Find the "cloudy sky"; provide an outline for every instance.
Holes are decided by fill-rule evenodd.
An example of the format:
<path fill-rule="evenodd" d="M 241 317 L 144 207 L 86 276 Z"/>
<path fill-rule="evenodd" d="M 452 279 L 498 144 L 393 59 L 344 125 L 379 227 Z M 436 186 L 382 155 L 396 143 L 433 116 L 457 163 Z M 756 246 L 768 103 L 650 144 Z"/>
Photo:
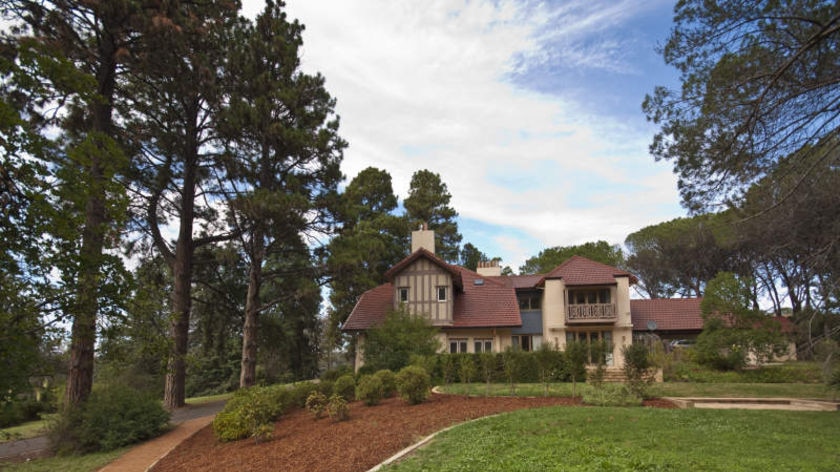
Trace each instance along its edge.
<path fill-rule="evenodd" d="M 500 0 L 287 0 L 287 12 L 306 26 L 302 56 L 304 71 L 324 74 L 329 92 L 336 98 L 341 122 L 340 134 L 349 142 L 342 169 L 349 180 L 369 165 L 389 171 L 400 201 L 406 196 L 411 175 L 420 168 L 439 173 L 448 186 L 464 239 L 492 257 L 498 256 L 515 270 L 529 257 L 546 248 L 602 240 L 621 244 L 627 235 L 643 227 L 683 215 L 670 163 L 656 163 L 646 149 L 655 130 L 641 112 L 641 102 L 655 85 L 677 85 L 677 73 L 666 67 L 654 49 L 666 39 L 671 22 L 674 0 L 578 0 L 556 1 Z M 262 8 L 262 0 L 244 0 L 245 8 L 251 17 Z"/>

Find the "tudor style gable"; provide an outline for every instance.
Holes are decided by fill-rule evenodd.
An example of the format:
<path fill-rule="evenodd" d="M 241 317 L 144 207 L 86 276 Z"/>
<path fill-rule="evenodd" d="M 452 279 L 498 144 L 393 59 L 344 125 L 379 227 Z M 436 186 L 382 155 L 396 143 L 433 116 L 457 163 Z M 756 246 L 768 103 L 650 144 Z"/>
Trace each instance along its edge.
<path fill-rule="evenodd" d="M 392 308 L 396 309 L 402 306 L 411 314 L 424 316 L 435 326 L 451 326 L 453 322 L 456 291 L 462 289 L 460 271 L 446 263 L 422 247 L 396 265 L 385 274 L 393 289 L 393 304 Z"/>

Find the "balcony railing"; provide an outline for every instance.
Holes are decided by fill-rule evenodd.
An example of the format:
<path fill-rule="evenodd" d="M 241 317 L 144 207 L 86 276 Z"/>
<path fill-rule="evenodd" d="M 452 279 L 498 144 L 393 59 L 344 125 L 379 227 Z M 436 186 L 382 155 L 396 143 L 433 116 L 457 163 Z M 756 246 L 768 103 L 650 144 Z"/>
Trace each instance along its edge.
<path fill-rule="evenodd" d="M 580 305 L 567 305 L 567 323 L 584 322 L 615 322 L 617 318 L 615 304 L 582 304 Z"/>

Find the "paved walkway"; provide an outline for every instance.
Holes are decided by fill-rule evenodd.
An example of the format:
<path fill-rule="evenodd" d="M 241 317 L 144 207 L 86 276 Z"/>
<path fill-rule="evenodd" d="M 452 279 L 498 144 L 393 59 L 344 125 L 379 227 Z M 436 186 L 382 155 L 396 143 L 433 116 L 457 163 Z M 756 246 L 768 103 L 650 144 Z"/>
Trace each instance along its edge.
<path fill-rule="evenodd" d="M 225 401 L 219 401 L 200 405 L 189 405 L 173 412 L 171 420 L 175 427 L 164 435 L 134 447 L 118 459 L 101 470 L 105 471 L 145 471 L 162 457 L 183 441 L 204 427 L 211 423 L 216 414 L 223 408 Z M 7 460 L 21 461 L 31 458 L 36 458 L 44 455 L 48 446 L 47 438 L 42 436 L 23 440 L 0 443 L 0 462 Z"/>

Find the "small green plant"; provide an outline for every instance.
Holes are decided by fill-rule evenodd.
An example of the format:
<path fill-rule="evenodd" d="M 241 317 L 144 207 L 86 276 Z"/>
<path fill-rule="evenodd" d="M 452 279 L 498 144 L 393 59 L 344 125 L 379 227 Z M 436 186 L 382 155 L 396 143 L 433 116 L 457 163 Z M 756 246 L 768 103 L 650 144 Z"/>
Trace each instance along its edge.
<path fill-rule="evenodd" d="M 327 410 L 330 417 L 334 421 L 345 421 L 349 419 L 349 406 L 347 400 L 343 397 L 337 394 L 333 394 L 329 399 L 327 406 Z"/>
<path fill-rule="evenodd" d="M 481 376 L 485 381 L 485 397 L 490 395 L 491 382 L 492 382 L 496 367 L 496 357 L 493 353 L 487 352 L 479 354 Z"/>
<path fill-rule="evenodd" d="M 306 410 L 313 414 L 315 419 L 320 419 L 326 410 L 328 401 L 327 397 L 319 391 L 312 391 L 306 399 L 305 406 Z"/>
<path fill-rule="evenodd" d="M 224 408 L 216 417 L 213 422 L 214 432 L 219 440 L 223 442 L 238 440 L 251 437 L 258 441 L 270 439 L 269 431 L 273 434 L 273 422 L 282 414 L 284 407 L 281 398 L 287 398 L 288 392 L 285 387 L 252 387 L 239 390 L 227 403 Z"/>
<path fill-rule="evenodd" d="M 345 374 L 338 378 L 333 385 L 333 393 L 341 396 L 347 401 L 352 401 L 355 396 L 356 385 L 354 376 L 351 374 Z"/>
<path fill-rule="evenodd" d="M 652 379 L 649 370 L 653 367 L 650 358 L 648 348 L 642 343 L 634 343 L 622 347 L 622 353 L 625 360 L 623 369 L 627 382 L 627 386 L 633 394 L 641 398 L 646 398 L 647 394 L 647 388 Z"/>
<path fill-rule="evenodd" d="M 376 372 L 374 375 L 382 383 L 383 389 L 383 397 L 388 398 L 393 397 L 396 392 L 396 374 L 390 370 L 384 369 Z"/>
<path fill-rule="evenodd" d="M 509 392 L 511 396 L 516 396 L 516 379 L 520 363 L 520 356 L 518 351 L 508 347 L 502 355 L 502 361 L 505 378 L 509 387 Z"/>
<path fill-rule="evenodd" d="M 431 381 L 429 374 L 422 368 L 418 366 L 407 366 L 401 370 L 397 375 L 397 389 L 400 396 L 402 398 L 412 405 L 421 403 L 428 398 Z"/>
<path fill-rule="evenodd" d="M 459 364 L 459 376 L 461 383 L 467 386 L 470 386 L 472 381 L 476 374 L 476 366 L 472 356 L 467 354 L 461 356 Z"/>
<path fill-rule="evenodd" d="M 384 396 L 384 387 L 382 382 L 378 376 L 374 375 L 366 375 L 361 377 L 356 387 L 356 398 L 363 401 L 366 405 L 371 406 L 377 405 Z"/>
<path fill-rule="evenodd" d="M 459 366 L 457 360 L 455 356 L 451 354 L 443 354 L 441 361 L 441 370 L 444 383 L 448 385 L 455 381 L 458 375 L 458 370 Z"/>

